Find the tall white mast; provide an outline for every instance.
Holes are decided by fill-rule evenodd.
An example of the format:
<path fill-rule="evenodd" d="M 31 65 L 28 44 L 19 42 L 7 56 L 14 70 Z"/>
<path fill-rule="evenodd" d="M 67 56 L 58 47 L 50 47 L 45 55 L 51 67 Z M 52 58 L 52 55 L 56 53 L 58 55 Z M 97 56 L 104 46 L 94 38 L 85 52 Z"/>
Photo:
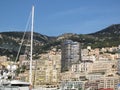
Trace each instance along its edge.
<path fill-rule="evenodd" d="M 31 30 L 31 46 L 30 50 L 31 48 L 30 53 L 30 69 L 29 76 L 30 74 L 29 78 L 29 81 L 32 86 L 32 59 L 33 47 L 33 31 L 34 19 L 34 6 L 32 6 L 32 17 Z"/>

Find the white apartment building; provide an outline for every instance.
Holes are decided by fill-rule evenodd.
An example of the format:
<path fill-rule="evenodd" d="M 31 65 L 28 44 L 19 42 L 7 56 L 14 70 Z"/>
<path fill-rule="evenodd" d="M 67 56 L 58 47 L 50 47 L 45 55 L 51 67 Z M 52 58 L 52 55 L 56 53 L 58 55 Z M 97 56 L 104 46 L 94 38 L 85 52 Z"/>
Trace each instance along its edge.
<path fill-rule="evenodd" d="M 84 61 L 88 60 L 86 61 L 93 61 L 93 63 L 96 59 L 97 58 L 93 55 L 89 55 L 91 56 L 82 56 L 82 60 Z"/>
<path fill-rule="evenodd" d="M 61 83 L 60 87 L 61 86 L 60 90 L 84 90 L 84 86 L 85 82 L 83 81 L 65 81 L 61 82 Z"/>
<path fill-rule="evenodd" d="M 90 73 L 86 75 L 86 78 L 90 81 L 94 81 L 98 80 L 103 77 L 105 76 L 101 73 Z"/>
<path fill-rule="evenodd" d="M 117 66 L 117 61 L 115 61 L 109 60 L 111 61 L 107 60 L 103 60 L 99 61 L 95 61 L 92 65 L 92 67 L 90 71 L 91 72 L 106 72 L 104 73 L 108 72 L 106 73 L 112 73 L 116 72 Z"/>
<path fill-rule="evenodd" d="M 79 64 L 74 64 L 72 65 L 70 70 L 73 72 L 85 72 L 86 74 L 89 73 L 101 73 L 101 72 L 105 74 L 106 73 L 116 73 L 117 71 L 117 60 L 112 61 L 114 60 L 111 61 L 107 60 L 99 61 L 94 61 L 94 62 L 89 60 L 85 60 L 87 61 L 84 61 Z"/>
<path fill-rule="evenodd" d="M 104 77 L 99 79 L 98 89 L 99 87 L 99 89 L 102 88 L 110 88 L 114 90 L 118 90 L 118 85 L 120 81 L 119 77 L 117 76 L 111 76 L 107 77 Z"/>
<path fill-rule="evenodd" d="M 120 59 L 119 57 L 117 66 L 118 72 L 119 75 L 120 73 Z"/>
<path fill-rule="evenodd" d="M 90 71 L 88 70 L 92 70 L 90 69 L 93 63 L 93 62 L 89 60 L 85 60 L 87 61 L 84 61 L 79 64 L 73 64 L 71 67 L 71 71 L 74 72 L 84 72 L 88 73 Z"/>

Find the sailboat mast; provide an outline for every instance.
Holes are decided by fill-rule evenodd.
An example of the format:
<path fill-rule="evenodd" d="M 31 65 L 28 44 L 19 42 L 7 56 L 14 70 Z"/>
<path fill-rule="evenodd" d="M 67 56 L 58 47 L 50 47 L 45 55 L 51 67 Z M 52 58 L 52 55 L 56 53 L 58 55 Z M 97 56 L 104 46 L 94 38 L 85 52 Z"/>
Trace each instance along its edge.
<path fill-rule="evenodd" d="M 34 6 L 32 6 L 32 18 L 31 22 L 32 20 L 31 25 L 31 42 L 30 53 L 31 51 L 30 56 L 30 69 L 29 76 L 30 74 L 29 78 L 29 81 L 32 86 L 32 59 L 33 47 L 33 31 L 34 19 Z"/>

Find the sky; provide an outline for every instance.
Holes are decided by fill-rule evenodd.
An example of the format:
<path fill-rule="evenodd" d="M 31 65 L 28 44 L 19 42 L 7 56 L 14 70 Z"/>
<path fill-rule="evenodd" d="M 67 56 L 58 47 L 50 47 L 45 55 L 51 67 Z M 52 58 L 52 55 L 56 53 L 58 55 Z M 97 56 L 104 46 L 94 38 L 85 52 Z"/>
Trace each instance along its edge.
<path fill-rule="evenodd" d="M 120 24 L 120 0 L 0 0 L 0 32 L 13 31 L 25 31 L 25 30 L 31 10 L 33 4 L 35 8 L 34 27 L 34 32 L 36 32 L 44 35 L 53 36 L 57 36 L 66 33 L 86 34 L 93 33 L 101 30 L 113 24 Z"/>

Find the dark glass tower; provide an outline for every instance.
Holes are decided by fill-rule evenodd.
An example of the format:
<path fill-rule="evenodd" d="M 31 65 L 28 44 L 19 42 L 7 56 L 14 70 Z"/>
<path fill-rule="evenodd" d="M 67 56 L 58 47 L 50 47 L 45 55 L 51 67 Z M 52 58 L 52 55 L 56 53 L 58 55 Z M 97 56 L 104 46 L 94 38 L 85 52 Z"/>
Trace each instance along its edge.
<path fill-rule="evenodd" d="M 69 70 L 72 64 L 78 64 L 80 62 L 81 58 L 81 54 L 80 43 L 78 42 L 74 42 L 71 40 L 65 40 L 62 44 L 62 52 L 61 65 L 61 70 L 62 72 L 67 71 Z"/>

